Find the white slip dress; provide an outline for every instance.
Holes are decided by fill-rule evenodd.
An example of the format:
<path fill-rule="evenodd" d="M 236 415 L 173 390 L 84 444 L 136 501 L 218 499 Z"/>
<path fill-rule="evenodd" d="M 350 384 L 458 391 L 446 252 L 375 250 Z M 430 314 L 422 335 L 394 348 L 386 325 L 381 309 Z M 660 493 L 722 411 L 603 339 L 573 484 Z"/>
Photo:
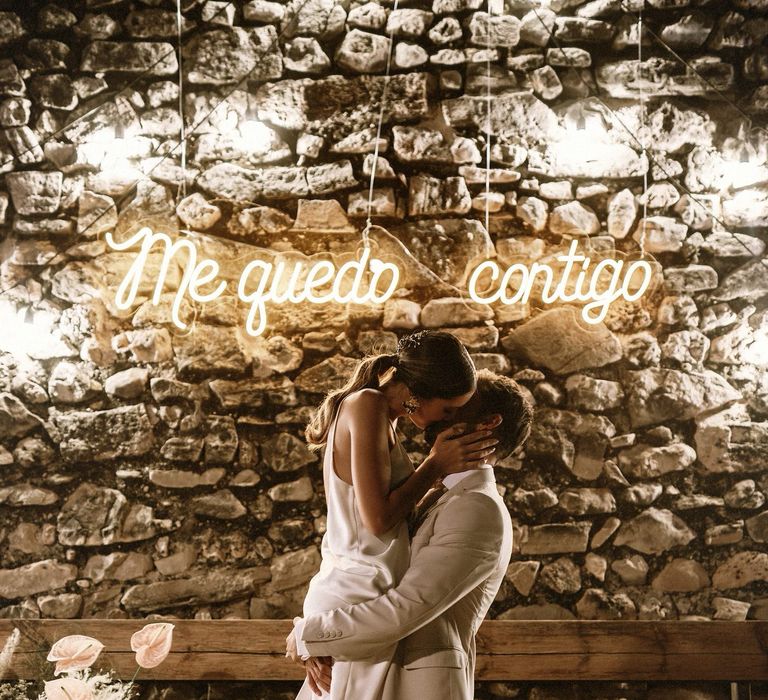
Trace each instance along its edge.
<path fill-rule="evenodd" d="M 363 524 L 358 510 L 353 486 L 341 479 L 335 472 L 333 448 L 338 413 L 329 431 L 323 462 L 323 475 L 327 506 L 327 528 L 321 544 L 322 559 L 320 569 L 310 582 L 303 608 L 304 616 L 370 600 L 378 597 L 399 583 L 409 564 L 410 544 L 407 522 L 403 521 L 384 534 L 375 537 Z M 377 658 L 354 662 L 335 662 L 332 674 L 331 693 L 321 696 L 328 700 L 375 700 L 380 697 L 395 648 L 394 646 Z M 391 467 L 390 490 L 395 488 L 412 474 L 414 470 L 407 453 L 395 434 L 390 456 Z M 296 700 L 317 700 L 305 682 Z"/>

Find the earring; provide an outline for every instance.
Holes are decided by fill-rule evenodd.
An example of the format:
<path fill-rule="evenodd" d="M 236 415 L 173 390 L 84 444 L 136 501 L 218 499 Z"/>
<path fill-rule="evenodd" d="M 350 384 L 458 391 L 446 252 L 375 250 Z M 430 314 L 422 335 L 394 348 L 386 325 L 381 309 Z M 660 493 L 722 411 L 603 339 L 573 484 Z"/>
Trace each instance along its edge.
<path fill-rule="evenodd" d="M 410 398 L 403 402 L 403 406 L 408 414 L 414 413 L 419 407 L 419 401 L 415 397 L 411 396 Z"/>

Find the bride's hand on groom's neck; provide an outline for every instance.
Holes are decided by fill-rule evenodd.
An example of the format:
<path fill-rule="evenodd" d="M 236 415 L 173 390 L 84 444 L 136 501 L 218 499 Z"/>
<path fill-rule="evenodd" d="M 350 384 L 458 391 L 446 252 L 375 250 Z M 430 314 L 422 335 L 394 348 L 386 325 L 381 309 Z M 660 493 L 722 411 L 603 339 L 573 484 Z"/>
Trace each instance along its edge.
<path fill-rule="evenodd" d="M 492 430 L 486 429 L 474 429 L 469 433 L 464 432 L 470 427 L 465 423 L 457 423 L 438 434 L 431 449 L 428 459 L 441 477 L 479 467 L 492 455 L 498 440 L 492 437 Z"/>

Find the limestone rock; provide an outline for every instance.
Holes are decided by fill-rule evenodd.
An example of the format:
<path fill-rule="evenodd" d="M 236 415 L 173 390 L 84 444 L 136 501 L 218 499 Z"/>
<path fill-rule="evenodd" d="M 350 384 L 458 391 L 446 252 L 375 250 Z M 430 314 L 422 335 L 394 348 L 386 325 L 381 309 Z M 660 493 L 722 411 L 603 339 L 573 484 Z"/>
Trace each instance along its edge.
<path fill-rule="evenodd" d="M 271 579 L 270 588 L 274 591 L 281 591 L 299 586 L 306 583 L 320 569 L 320 553 L 317 546 L 313 545 L 304 549 L 277 556 L 273 560 L 270 568 L 271 572 Z"/>
<path fill-rule="evenodd" d="M 761 513 L 746 520 L 746 525 L 750 538 L 755 542 L 763 543 L 768 542 L 768 510 Z"/>
<path fill-rule="evenodd" d="M 568 394 L 569 405 L 577 410 L 594 411 L 599 412 L 618 408 L 623 404 L 624 394 L 620 383 L 606 380 L 597 379 L 581 374 L 573 374 L 566 380 L 565 387 Z"/>
<path fill-rule="evenodd" d="M 121 42 L 97 40 L 85 47 L 80 64 L 80 70 L 87 73 L 114 72 L 140 73 L 159 76 L 175 74 L 178 70 L 176 51 L 172 44 L 164 42 Z"/>
<path fill-rule="evenodd" d="M 324 394 L 338 388 L 345 383 L 358 364 L 357 360 L 339 355 L 337 355 L 305 370 L 297 376 L 295 383 L 297 388 L 307 392 Z"/>
<path fill-rule="evenodd" d="M 148 369 L 135 367 L 117 373 L 110 376 L 105 383 L 104 388 L 107 393 L 118 398 L 127 399 L 137 398 L 144 392 L 147 386 L 149 377 L 149 373 Z"/>
<path fill-rule="evenodd" d="M 420 322 L 421 306 L 416 302 L 406 299 L 390 299 L 385 304 L 383 322 L 383 328 L 388 329 L 402 329 L 409 330 L 417 328 Z"/>
<path fill-rule="evenodd" d="M 519 43 L 520 39 L 521 22 L 516 16 L 504 14 L 500 15 L 490 15 L 485 12 L 475 12 L 471 17 L 468 27 L 470 32 L 470 42 L 481 47 L 513 48 Z"/>
<path fill-rule="evenodd" d="M 90 579 L 95 583 L 99 583 L 104 580 L 113 580 L 126 581 L 142 577 L 154 569 L 154 564 L 151 556 L 134 552 L 116 552 L 106 555 L 92 555 L 86 563 L 83 572 L 84 577 Z"/>
<path fill-rule="evenodd" d="M 281 483 L 271 487 L 268 491 L 269 498 L 277 502 L 304 502 L 309 501 L 313 498 L 314 494 L 312 483 L 309 477 L 305 476 L 291 482 Z"/>
<path fill-rule="evenodd" d="M 709 577 L 705 569 L 698 561 L 691 559 L 675 558 L 665 566 L 663 570 L 653 579 L 652 586 L 655 590 L 666 592 L 696 592 L 710 585 Z"/>
<path fill-rule="evenodd" d="M 62 588 L 77 578 L 77 566 L 59 563 L 54 559 L 44 560 L 13 569 L 0 569 L 0 597 L 8 600 L 25 597 Z"/>
<path fill-rule="evenodd" d="M 590 528 L 590 523 L 580 522 L 568 523 L 534 526 L 524 530 L 521 545 L 521 554 L 526 555 L 534 555 L 577 552 L 586 552 Z"/>
<path fill-rule="evenodd" d="M 493 318 L 493 311 L 486 305 L 482 305 L 455 298 L 431 299 L 423 308 L 421 314 L 421 324 L 427 328 L 435 328 L 458 324 L 467 324 L 479 323 Z"/>
<path fill-rule="evenodd" d="M 764 504 L 766 499 L 762 491 L 758 490 L 755 481 L 751 479 L 745 479 L 734 484 L 726 493 L 724 497 L 725 504 L 731 508 L 749 509 L 751 510 L 761 508 Z"/>
<path fill-rule="evenodd" d="M 712 267 L 705 265 L 691 265 L 681 268 L 669 267 L 664 269 L 665 286 L 670 293 L 677 294 L 691 294 L 716 288 L 718 284 L 718 274 Z"/>
<path fill-rule="evenodd" d="M 269 567 L 262 566 L 243 569 L 223 569 L 213 572 L 190 577 L 132 586 L 123 595 L 120 602 L 129 611 L 150 612 L 170 608 L 221 603 L 231 600 L 246 598 L 256 593 L 260 585 L 270 579 Z"/>
<path fill-rule="evenodd" d="M 193 193 L 182 200 L 177 207 L 177 213 L 180 219 L 188 226 L 194 229 L 205 230 L 214 225 L 221 217 L 221 211 L 219 207 L 210 203 L 199 193 Z"/>
<path fill-rule="evenodd" d="M 413 175 L 409 181 L 409 214 L 412 216 L 429 215 L 433 216 L 453 213 L 458 214 L 467 214 L 471 208 L 471 196 L 463 177 L 448 177 L 442 180 L 425 175 Z"/>
<path fill-rule="evenodd" d="M 285 8 L 281 24 L 281 31 L 290 38 L 297 35 L 318 37 L 322 41 L 334 38 L 343 31 L 347 14 L 345 8 L 332 0 L 310 0 L 306 2 L 302 0 L 292 0 Z"/>
<path fill-rule="evenodd" d="M 700 368 L 706 359 L 710 346 L 710 340 L 702 333 L 696 330 L 685 330 L 669 334 L 662 344 L 661 349 L 663 358 L 678 363 L 685 369 Z"/>
<path fill-rule="evenodd" d="M 189 505 L 192 511 L 195 515 L 222 520 L 235 520 L 245 515 L 248 512 L 246 508 L 229 489 L 222 489 L 212 494 L 199 496 L 191 500 Z"/>
<path fill-rule="evenodd" d="M 591 546 L 592 549 L 597 549 L 601 546 L 617 531 L 621 524 L 621 520 L 616 517 L 609 517 L 592 537 Z"/>
<path fill-rule="evenodd" d="M 57 518 L 58 542 L 63 545 L 74 546 L 100 546 L 123 542 L 134 542 L 153 538 L 156 533 L 152 508 L 138 504 L 130 504 L 124 495 L 116 489 L 100 487 L 85 481 L 68 497 Z"/>
<path fill-rule="evenodd" d="M 81 403 L 90 399 L 97 395 L 102 389 L 101 384 L 92 379 L 88 370 L 84 365 L 63 361 L 57 364 L 51 373 L 48 384 L 48 393 L 54 403 L 63 403 L 72 404 Z"/>
<path fill-rule="evenodd" d="M 174 337 L 174 347 L 177 368 L 181 376 L 199 374 L 212 374 L 228 372 L 241 373 L 246 369 L 247 359 L 235 330 L 231 328 L 197 324 L 192 332 Z"/>
<path fill-rule="evenodd" d="M 611 97 L 636 99 L 641 89 L 647 94 L 653 93 L 658 96 L 668 96 L 673 95 L 696 96 L 709 94 L 716 89 L 721 91 L 728 90 L 733 84 L 735 72 L 732 65 L 724 62 L 718 57 L 705 57 L 691 60 L 691 66 L 699 75 L 678 65 L 674 60 L 654 57 L 644 61 L 638 68 L 636 60 L 629 60 L 605 63 L 598 68 L 596 78 L 598 86 L 607 91 Z M 641 77 L 637 79 L 638 72 Z M 707 81 L 702 81 L 703 76 Z"/>
<path fill-rule="evenodd" d="M 696 459 L 696 451 L 688 445 L 681 443 L 656 447 L 641 443 L 619 453 L 619 465 L 624 473 L 631 477 L 643 479 L 656 478 L 668 473 L 676 471 L 684 471 L 693 464 Z"/>
<path fill-rule="evenodd" d="M 77 232 L 81 235 L 86 234 L 90 237 L 95 237 L 102 233 L 113 230 L 117 223 L 117 211 L 114 201 L 111 197 L 86 190 L 82 192 L 78 200 Z"/>
<path fill-rule="evenodd" d="M 548 219 L 548 206 L 546 202 L 536 197 L 523 197 L 519 201 L 516 207 L 516 214 L 520 219 L 531 227 L 537 234 L 546 228 Z"/>
<path fill-rule="evenodd" d="M 393 233 L 417 259 L 423 265 L 449 284 L 460 287 L 466 284 L 469 275 L 477 262 L 492 256 L 493 246 L 490 237 L 480 222 L 466 219 L 432 219 L 421 221 L 415 221 L 394 229 Z"/>
<path fill-rule="evenodd" d="M 6 174 L 6 180 L 15 211 L 22 216 L 33 215 L 53 214 L 58 210 L 60 202 L 63 178 L 61 172 L 49 172 L 26 171 Z"/>
<path fill-rule="evenodd" d="M 511 92 L 501 95 L 497 95 L 491 105 L 491 130 L 498 140 L 514 142 L 519 138 L 534 143 L 547 140 L 558 128 L 557 116 L 548 106 L 533 95 L 525 91 Z M 452 100 L 444 100 L 442 106 L 445 119 L 451 127 L 465 127 L 472 126 L 482 129 L 486 129 L 486 97 L 476 96 L 463 96 Z"/>
<path fill-rule="evenodd" d="M 13 461 L 21 467 L 27 469 L 34 467 L 45 467 L 53 463 L 56 456 L 54 449 L 46 442 L 40 438 L 32 436 L 21 439 L 16 445 L 13 451 Z"/>
<path fill-rule="evenodd" d="M 578 516 L 589 514 L 611 513 L 616 511 L 616 502 L 609 489 L 576 488 L 564 491 L 560 494 L 558 502 L 560 507 L 570 515 Z"/>
<path fill-rule="evenodd" d="M 190 82 L 196 84 L 223 85 L 236 83 L 247 75 L 250 79 L 263 81 L 279 79 L 282 75 L 283 69 L 282 57 L 278 46 L 276 29 L 271 25 L 246 29 L 238 27 L 223 27 L 194 36 L 184 44 L 183 55 L 185 74 Z"/>
<path fill-rule="evenodd" d="M 11 438 L 24 436 L 42 424 L 42 420 L 28 410 L 18 398 L 9 393 L 2 393 L 0 396 L 0 434 Z"/>
<path fill-rule="evenodd" d="M 0 488 L 0 503 L 13 507 L 42 506 L 50 505 L 58 501 L 58 497 L 56 493 L 47 489 L 34 486 L 28 483 L 22 483 L 11 486 Z"/>
<path fill-rule="evenodd" d="M 45 595 L 37 598 L 37 603 L 40 609 L 40 613 L 46 618 L 59 619 L 78 619 L 82 610 L 83 598 L 79 593 L 63 593 L 58 595 Z"/>
<path fill-rule="evenodd" d="M 613 595 L 601 589 L 589 588 L 575 605 L 580 619 L 606 620 L 627 619 L 635 619 L 637 615 L 636 607 L 632 601 L 626 594 L 620 593 Z"/>
<path fill-rule="evenodd" d="M 625 189 L 614 195 L 608 203 L 608 231 L 614 238 L 621 239 L 626 238 L 631 230 L 637 215 L 637 204 L 631 190 Z"/>
<path fill-rule="evenodd" d="M 675 252 L 681 249 L 688 231 L 688 225 L 676 221 L 673 217 L 657 216 L 652 216 L 639 221 L 632 238 L 639 243 L 641 242 L 645 250 L 652 253 L 665 252 Z"/>
<path fill-rule="evenodd" d="M 624 584 L 632 586 L 644 585 L 649 568 L 647 563 L 640 555 L 633 555 L 626 558 L 614 560 L 610 568 L 619 575 Z"/>
<path fill-rule="evenodd" d="M 153 484 L 165 488 L 179 489 L 196 488 L 202 486 L 214 486 L 226 475 L 226 470 L 222 468 L 212 468 L 207 470 L 200 475 L 195 472 L 171 469 L 165 470 L 152 469 L 149 473 L 149 479 Z M 202 450 L 202 442 L 200 439 L 197 457 L 192 457 L 186 462 L 199 460 L 199 455 Z M 203 507 L 208 504 L 203 504 Z"/>
<path fill-rule="evenodd" d="M 301 469 L 305 466 L 317 462 L 317 456 L 308 450 L 304 441 L 297 438 L 289 433 L 281 432 L 262 443 L 263 462 L 276 472 L 292 472 Z"/>
<path fill-rule="evenodd" d="M 83 411 L 51 412 L 51 419 L 61 437 L 59 448 L 63 459 L 72 462 L 82 462 L 114 459 L 120 457 L 133 457 L 145 454 L 153 449 L 154 442 L 151 422 L 143 405 L 137 405 L 98 411 Z"/>
<path fill-rule="evenodd" d="M 514 330 L 501 341 L 505 349 L 522 352 L 532 363 L 544 366 L 558 374 L 567 374 L 591 367 L 600 367 L 619 360 L 622 355 L 621 345 L 617 337 L 601 323 L 587 326 L 572 309 L 562 308 L 544 311 Z"/>
<path fill-rule="evenodd" d="M 335 61 L 341 67 L 357 73 L 374 73 L 383 71 L 386 65 L 390 42 L 386 37 L 356 29 L 351 29 L 345 36 L 335 55 Z"/>
<path fill-rule="evenodd" d="M 529 595 L 535 583 L 538 572 L 541 565 L 539 561 L 531 560 L 533 561 L 515 561 L 510 563 L 505 576 L 505 580 L 512 584 L 519 593 L 524 596 Z"/>
<path fill-rule="evenodd" d="M 737 588 L 742 588 L 754 582 L 761 582 L 768 581 L 768 554 L 756 551 L 742 551 L 731 556 L 717 568 L 712 579 L 712 585 L 714 589 L 723 590 Z"/>
<path fill-rule="evenodd" d="M 332 76 L 324 79 L 285 80 L 264 85 L 258 90 L 254 99 L 260 118 L 277 127 L 295 130 L 302 130 L 337 141 L 350 134 L 369 127 L 379 115 L 376 105 L 380 105 L 385 85 L 385 77 L 373 76 L 348 77 Z M 416 119 L 427 115 L 428 107 L 426 74 L 422 72 L 392 76 L 388 82 L 384 116 L 384 124 Z"/>
<path fill-rule="evenodd" d="M 542 569 L 539 578 L 539 582 L 557 594 L 572 594 L 578 592 L 581 588 L 581 577 L 579 569 L 572 560 L 566 557 L 561 557 L 553 562 L 545 565 Z"/>
<path fill-rule="evenodd" d="M 527 12 L 522 18 L 520 26 L 520 38 L 523 42 L 537 46 L 543 47 L 547 45 L 555 29 L 557 16 L 555 12 L 548 8 L 534 8 Z"/>
<path fill-rule="evenodd" d="M 286 69 L 305 74 L 320 74 L 331 67 L 331 62 L 316 39 L 311 37 L 298 37 L 285 44 L 283 60 Z"/>
<path fill-rule="evenodd" d="M 647 554 L 658 554 L 676 547 L 687 545 L 695 536 L 685 522 L 668 510 L 650 507 L 639 515 L 622 525 L 614 541 L 615 546 L 626 545 L 637 551 Z"/>
<path fill-rule="evenodd" d="M 562 235 L 590 235 L 599 232 L 600 228 L 599 220 L 593 211 L 579 202 L 574 201 L 555 207 L 551 214 L 549 221 L 549 227 L 552 232 Z"/>
<path fill-rule="evenodd" d="M 204 440 L 205 455 L 204 460 L 206 464 L 225 464 L 233 461 L 237 450 L 238 442 L 238 436 L 235 426 L 235 420 L 230 416 L 208 416 L 206 423 L 207 433 Z"/>
<path fill-rule="evenodd" d="M 627 406 L 633 428 L 662 423 L 667 420 L 686 420 L 721 408 L 741 398 L 741 394 L 732 387 L 719 375 L 709 370 L 687 373 L 671 369 L 647 369 L 627 372 L 627 379 L 624 383 L 627 399 Z"/>
<path fill-rule="evenodd" d="M 369 2 L 350 9 L 347 17 L 347 22 L 349 26 L 358 28 L 378 30 L 384 28 L 387 21 L 387 9 L 375 2 Z"/>
<path fill-rule="evenodd" d="M 431 23 L 433 18 L 432 12 L 420 9 L 396 9 L 389 13 L 386 25 L 386 34 L 391 34 L 413 38 L 417 38 L 425 34 Z"/>
<path fill-rule="evenodd" d="M 764 295 L 768 290 L 768 283 L 766 279 L 765 271 L 768 264 L 768 258 L 763 258 L 748 263 L 725 276 L 720 285 L 711 295 L 714 300 L 728 301 L 736 299 L 754 300 Z"/>

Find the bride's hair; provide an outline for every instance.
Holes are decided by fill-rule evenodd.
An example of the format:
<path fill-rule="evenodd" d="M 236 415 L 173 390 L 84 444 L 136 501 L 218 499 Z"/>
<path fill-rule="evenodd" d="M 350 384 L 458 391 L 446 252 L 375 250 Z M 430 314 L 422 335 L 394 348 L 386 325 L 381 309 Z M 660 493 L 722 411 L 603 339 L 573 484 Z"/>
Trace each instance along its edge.
<path fill-rule="evenodd" d="M 447 332 L 426 330 L 411 334 L 400 339 L 396 353 L 372 356 L 362 359 L 353 375 L 344 386 L 327 395 L 306 428 L 305 435 L 310 449 L 318 450 L 326 444 L 330 426 L 343 399 L 352 393 L 365 388 L 381 388 L 380 380 L 385 373 L 389 375 L 388 380 L 402 381 L 415 397 L 423 399 L 438 398 L 453 398 L 475 390 L 476 378 L 475 367 L 466 349 L 456 337 Z"/>

